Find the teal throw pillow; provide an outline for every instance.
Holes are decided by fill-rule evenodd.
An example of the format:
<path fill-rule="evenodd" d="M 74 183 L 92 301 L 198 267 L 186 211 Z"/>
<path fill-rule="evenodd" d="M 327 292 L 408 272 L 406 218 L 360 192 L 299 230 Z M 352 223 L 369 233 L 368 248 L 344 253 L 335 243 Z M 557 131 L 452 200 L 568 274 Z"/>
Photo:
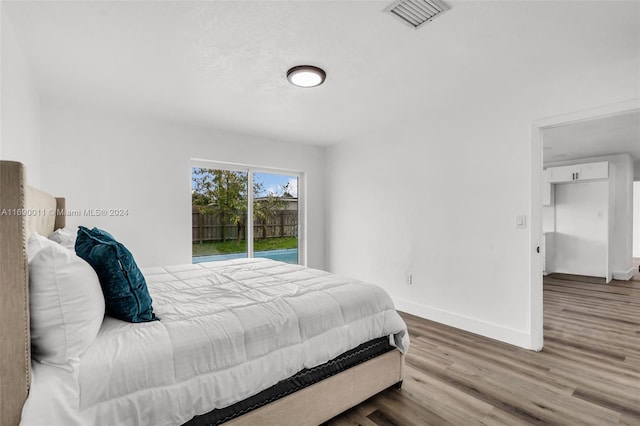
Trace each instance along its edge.
<path fill-rule="evenodd" d="M 77 235 L 75 246 L 76 254 L 92 266 L 98 276 L 104 295 L 107 315 L 132 323 L 153 321 L 158 319 L 153 312 L 152 300 L 148 291 L 145 279 L 136 264 L 130 251 L 110 234 L 97 228 L 89 229 L 80 225 Z"/>

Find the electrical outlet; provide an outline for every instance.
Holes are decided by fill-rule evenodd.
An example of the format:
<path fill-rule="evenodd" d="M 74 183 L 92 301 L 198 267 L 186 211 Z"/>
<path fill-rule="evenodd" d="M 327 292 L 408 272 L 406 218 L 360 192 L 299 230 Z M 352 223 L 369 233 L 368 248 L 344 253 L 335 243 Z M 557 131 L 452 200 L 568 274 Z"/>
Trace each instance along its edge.
<path fill-rule="evenodd" d="M 413 283 L 413 276 L 411 272 L 406 272 L 405 279 L 405 284 L 408 285 L 412 285 Z"/>

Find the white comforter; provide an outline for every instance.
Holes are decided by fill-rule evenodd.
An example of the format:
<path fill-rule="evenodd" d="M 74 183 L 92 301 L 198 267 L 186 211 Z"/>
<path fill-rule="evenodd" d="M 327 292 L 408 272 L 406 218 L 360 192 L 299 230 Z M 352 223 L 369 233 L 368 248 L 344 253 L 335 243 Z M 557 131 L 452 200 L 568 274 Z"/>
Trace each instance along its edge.
<path fill-rule="evenodd" d="M 395 310 L 389 296 L 379 287 L 308 268 L 262 259 L 241 259 L 228 261 L 143 269 L 153 301 L 154 310 L 162 321 L 132 325 L 107 316 L 96 340 L 71 371 L 34 363 L 32 388 L 23 412 L 23 425 L 176 425 L 187 421 L 197 414 L 224 407 L 246 398 L 304 369 L 321 364 L 371 339 L 386 336 L 403 352 L 409 346 L 406 326 Z"/>

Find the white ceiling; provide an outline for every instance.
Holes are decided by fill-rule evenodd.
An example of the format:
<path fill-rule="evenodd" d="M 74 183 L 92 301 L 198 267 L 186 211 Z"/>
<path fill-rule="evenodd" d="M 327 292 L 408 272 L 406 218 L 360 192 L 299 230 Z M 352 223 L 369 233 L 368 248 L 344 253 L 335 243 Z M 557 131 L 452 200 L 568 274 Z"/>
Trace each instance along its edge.
<path fill-rule="evenodd" d="M 386 126 L 397 125 L 437 111 L 453 111 L 465 105 L 470 97 L 505 96 L 526 86 L 562 75 L 567 77 L 604 64 L 637 59 L 640 49 L 639 17 L 640 2 L 576 1 L 556 2 L 526 1 L 448 1 L 451 10 L 415 31 L 382 11 L 392 1 L 68 1 L 1 1 L 29 63 L 41 95 L 63 98 L 275 139 L 321 145 L 335 144 Z M 284 74 L 291 66 L 308 63 L 323 67 L 328 73 L 326 84 L 314 89 L 299 89 L 288 84 Z"/>
<path fill-rule="evenodd" d="M 618 154 L 629 154 L 636 163 L 640 164 L 640 110 L 568 124 L 543 130 L 543 154 L 545 163 Z"/>

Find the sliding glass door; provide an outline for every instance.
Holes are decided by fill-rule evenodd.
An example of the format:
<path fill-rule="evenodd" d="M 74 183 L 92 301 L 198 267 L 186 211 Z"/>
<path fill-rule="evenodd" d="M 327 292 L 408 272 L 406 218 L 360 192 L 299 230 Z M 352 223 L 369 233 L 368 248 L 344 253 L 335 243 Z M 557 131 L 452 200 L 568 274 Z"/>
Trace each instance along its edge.
<path fill-rule="evenodd" d="M 253 200 L 253 225 L 254 257 L 264 257 L 295 264 L 299 263 L 298 256 L 298 177 L 286 174 L 264 173 L 254 173 L 253 178 L 255 190 Z"/>
<path fill-rule="evenodd" d="M 204 261 L 247 257 L 246 228 L 246 223 L 248 199 L 248 183 L 249 173 L 245 171 L 238 171 L 193 167 L 192 172 L 192 254 L 194 263 Z"/>
<path fill-rule="evenodd" d="M 193 263 L 251 257 L 262 257 L 295 264 L 300 263 L 300 226 L 299 183 L 301 175 L 293 173 L 283 173 L 262 169 L 242 168 L 225 165 L 217 168 L 215 163 L 208 167 L 192 167 L 192 255 Z"/>

